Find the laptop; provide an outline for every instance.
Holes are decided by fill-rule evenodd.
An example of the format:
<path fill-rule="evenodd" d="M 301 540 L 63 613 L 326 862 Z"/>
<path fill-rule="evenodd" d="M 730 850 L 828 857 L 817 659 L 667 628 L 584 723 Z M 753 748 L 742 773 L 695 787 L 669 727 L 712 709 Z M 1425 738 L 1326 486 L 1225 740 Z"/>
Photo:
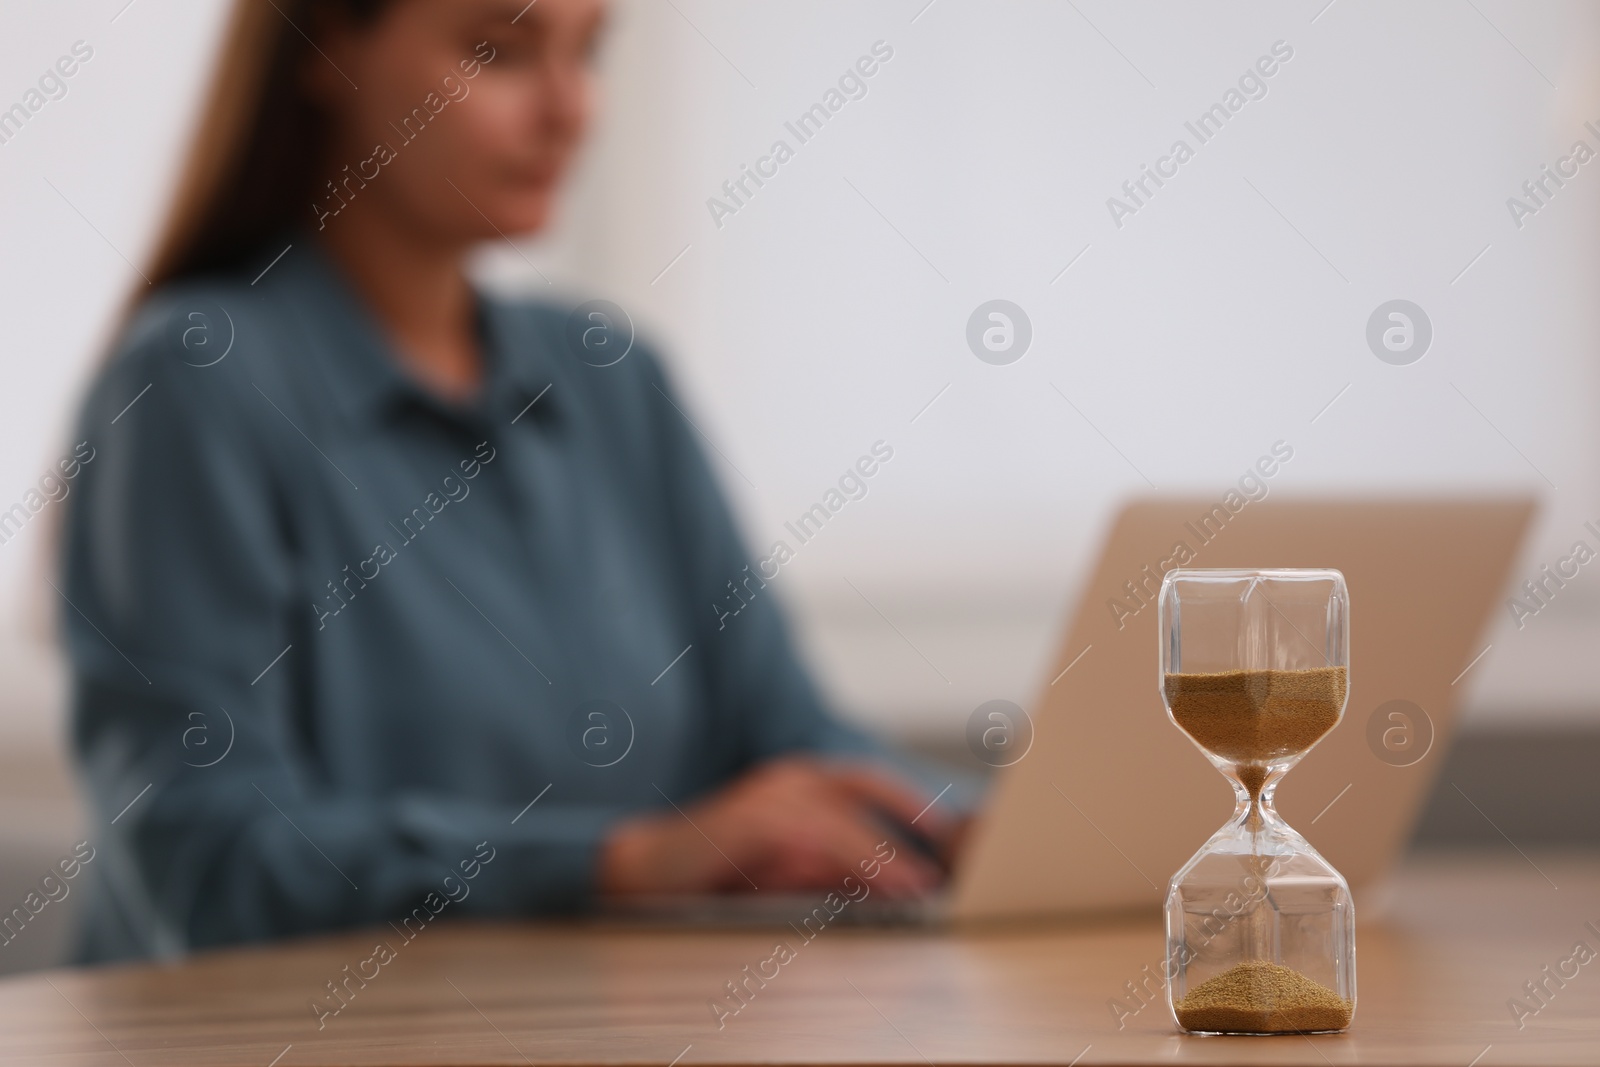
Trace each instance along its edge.
<path fill-rule="evenodd" d="M 1170 878 L 1233 813 L 1233 789 L 1167 717 L 1158 689 L 1156 602 L 1163 572 L 1179 564 L 1200 568 L 1336 568 L 1345 574 L 1350 596 L 1350 691 L 1344 718 L 1282 782 L 1276 797 L 1277 811 L 1342 873 L 1358 896 L 1388 871 L 1403 850 L 1444 758 L 1460 697 L 1481 663 L 1488 617 L 1501 596 L 1535 506 L 1526 496 L 1461 499 L 1277 499 L 1248 502 L 1236 514 L 1209 500 L 1149 499 L 1126 504 L 1114 520 L 1030 716 L 1034 736 L 1024 756 L 998 771 L 984 808 L 975 818 L 945 891 L 922 901 L 890 902 L 869 897 L 839 913 L 846 922 L 962 924 L 1160 910 Z M 755 894 L 651 899 L 606 907 L 612 917 L 731 924 L 781 923 L 811 914 L 819 894 Z"/>

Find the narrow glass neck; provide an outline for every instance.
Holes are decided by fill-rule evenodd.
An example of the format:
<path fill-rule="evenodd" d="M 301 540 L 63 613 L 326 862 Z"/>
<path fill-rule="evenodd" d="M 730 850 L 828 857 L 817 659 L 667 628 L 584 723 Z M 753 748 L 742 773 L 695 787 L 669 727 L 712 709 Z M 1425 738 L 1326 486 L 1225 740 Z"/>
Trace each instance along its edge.
<path fill-rule="evenodd" d="M 1273 806 L 1276 786 L 1286 772 L 1286 767 L 1271 769 L 1259 766 L 1238 767 L 1228 777 L 1236 792 L 1236 807 L 1231 823 L 1238 829 L 1251 834 L 1280 831 L 1287 828 Z"/>

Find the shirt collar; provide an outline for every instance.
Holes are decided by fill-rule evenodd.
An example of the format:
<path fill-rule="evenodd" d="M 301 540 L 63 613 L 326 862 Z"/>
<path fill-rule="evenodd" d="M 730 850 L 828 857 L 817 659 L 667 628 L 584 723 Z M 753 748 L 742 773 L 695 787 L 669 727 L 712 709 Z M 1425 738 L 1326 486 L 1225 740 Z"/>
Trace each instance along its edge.
<path fill-rule="evenodd" d="M 349 420 L 377 423 L 407 406 L 418 406 L 454 418 L 489 415 L 497 423 L 504 412 L 509 421 L 538 397 L 537 419 L 519 421 L 541 423 L 556 415 L 556 405 L 544 393 L 553 381 L 547 344 L 504 302 L 475 291 L 486 368 L 482 394 L 467 405 L 456 405 L 438 396 L 404 371 L 379 321 L 349 280 L 309 234 L 301 232 L 269 276 L 273 289 L 287 297 L 287 311 L 300 327 L 310 361 L 320 370 L 329 392 Z"/>

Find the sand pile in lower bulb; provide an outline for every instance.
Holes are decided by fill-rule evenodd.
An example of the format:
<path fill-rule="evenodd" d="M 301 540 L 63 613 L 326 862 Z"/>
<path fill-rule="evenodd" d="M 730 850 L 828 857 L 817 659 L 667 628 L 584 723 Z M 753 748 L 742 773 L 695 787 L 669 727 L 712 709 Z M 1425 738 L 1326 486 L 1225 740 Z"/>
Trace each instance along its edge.
<path fill-rule="evenodd" d="M 1292 969 L 1263 960 L 1251 960 L 1238 964 L 1198 985 L 1173 1005 L 1180 1025 L 1190 1031 L 1241 1033 L 1274 1033 L 1342 1030 L 1349 1026 L 1354 1004 Z"/>

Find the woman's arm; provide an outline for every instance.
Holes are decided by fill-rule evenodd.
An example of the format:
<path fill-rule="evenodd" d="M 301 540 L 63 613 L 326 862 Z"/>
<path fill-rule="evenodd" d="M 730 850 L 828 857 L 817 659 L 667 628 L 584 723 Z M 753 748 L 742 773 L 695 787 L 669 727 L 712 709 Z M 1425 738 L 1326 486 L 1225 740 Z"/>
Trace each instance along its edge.
<path fill-rule="evenodd" d="M 746 549 L 700 438 L 655 359 L 645 356 L 643 372 L 648 382 L 646 400 L 658 448 L 656 459 L 676 535 L 676 550 L 696 635 L 696 648 L 720 726 L 739 735 L 748 764 L 796 752 L 820 753 L 893 761 L 892 750 L 867 732 L 842 722 L 831 713 L 798 656 L 779 602 L 784 579 L 770 565 L 763 576 L 760 560 Z"/>
<path fill-rule="evenodd" d="M 696 431 L 654 359 L 644 352 L 633 372 L 641 376 L 658 490 L 672 518 L 674 569 L 681 575 L 695 640 L 693 665 L 704 678 L 713 729 L 736 739 L 738 779 L 692 804 L 687 811 L 633 817 L 609 837 L 601 859 L 600 888 L 615 893 L 764 888 L 793 889 L 833 886 L 871 856 L 880 841 L 901 857 L 879 886 L 896 895 L 923 891 L 939 881 L 937 868 L 906 845 L 907 836 L 921 834 L 941 845 L 954 831 L 954 819 L 928 804 L 945 785 L 869 733 L 841 722 L 829 711 L 796 653 L 781 611 L 773 566 L 765 572 L 745 549 Z"/>
<path fill-rule="evenodd" d="M 746 549 L 696 430 L 655 360 L 646 354 L 647 401 L 659 448 L 659 461 L 678 535 L 677 550 L 697 635 L 696 647 L 721 726 L 742 738 L 747 765 L 796 752 L 861 760 L 884 766 L 933 794 L 948 788 L 940 802 L 941 811 L 971 811 L 980 799 L 981 783 L 974 777 L 931 768 L 860 728 L 840 720 L 830 709 L 799 658 L 781 607 L 788 576 L 777 540 L 793 553 L 806 550 L 787 530 L 770 531 L 755 556 Z"/>

